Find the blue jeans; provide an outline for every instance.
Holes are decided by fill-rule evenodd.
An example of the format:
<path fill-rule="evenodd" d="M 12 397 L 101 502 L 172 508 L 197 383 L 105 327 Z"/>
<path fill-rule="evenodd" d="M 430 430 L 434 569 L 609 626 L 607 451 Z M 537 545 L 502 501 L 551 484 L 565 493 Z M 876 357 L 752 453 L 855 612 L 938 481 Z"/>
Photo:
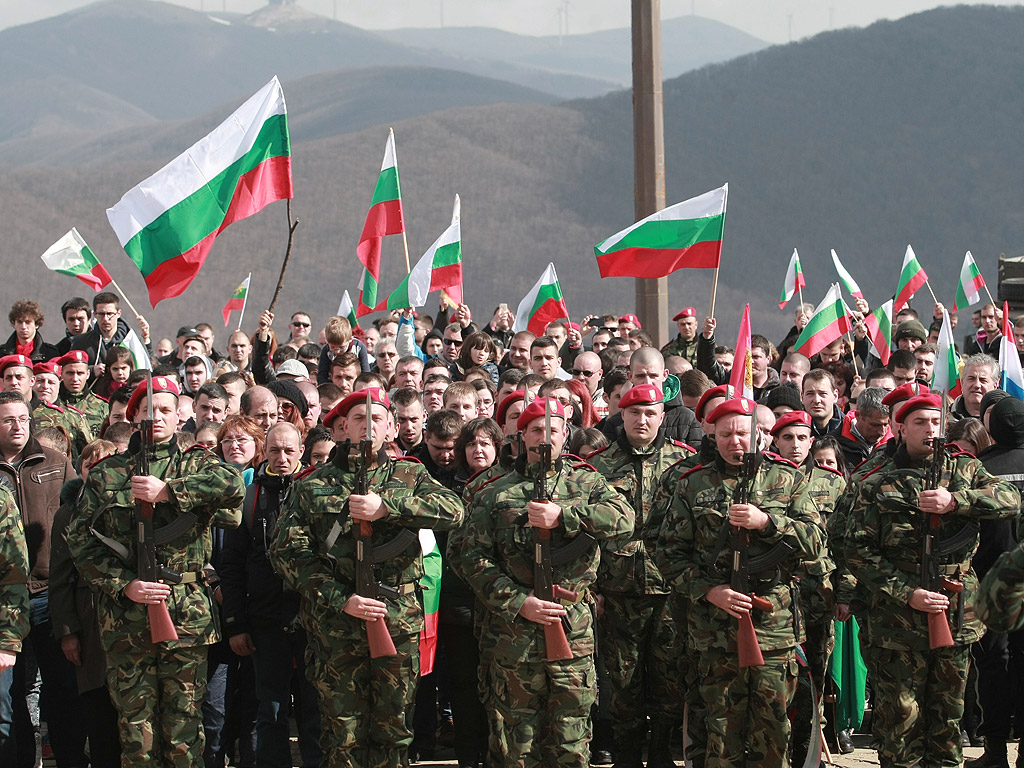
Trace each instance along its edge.
<path fill-rule="evenodd" d="M 287 632 L 282 629 L 261 629 L 253 629 L 251 634 L 256 650 L 253 656 L 256 679 L 256 693 L 258 702 L 256 762 L 257 768 L 291 768 L 289 712 L 293 677 L 296 685 L 299 745 L 303 768 L 318 768 L 321 762 L 320 735 L 320 719 L 316 691 L 306 677 L 305 657 L 306 635 L 302 630 Z"/>

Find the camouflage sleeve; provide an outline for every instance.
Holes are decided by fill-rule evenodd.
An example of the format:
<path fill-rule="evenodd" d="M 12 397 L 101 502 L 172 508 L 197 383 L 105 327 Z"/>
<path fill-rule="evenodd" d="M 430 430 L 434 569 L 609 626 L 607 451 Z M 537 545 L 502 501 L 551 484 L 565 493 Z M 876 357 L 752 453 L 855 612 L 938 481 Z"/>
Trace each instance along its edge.
<path fill-rule="evenodd" d="M 883 593 L 900 603 L 907 603 L 919 585 L 916 579 L 903 572 L 887 559 L 882 544 L 882 521 L 873 495 L 878 481 L 867 479 L 862 481 L 848 517 L 845 555 L 847 566 L 860 585 L 869 591 Z"/>
<path fill-rule="evenodd" d="M 319 543 L 313 535 L 307 512 L 314 509 L 316 503 L 312 491 L 312 485 L 307 479 L 295 479 L 283 504 L 275 535 L 270 547 L 270 558 L 275 570 L 291 588 L 313 603 L 338 606 L 339 610 L 355 592 L 355 584 L 344 584 L 336 578 L 334 564 L 321 550 Z"/>
<path fill-rule="evenodd" d="M 438 530 L 449 530 L 459 525 L 463 518 L 463 507 L 458 495 L 434 480 L 422 465 L 410 462 L 402 462 L 399 472 L 407 476 L 401 480 L 410 484 L 414 489 L 413 493 L 408 495 L 382 493 L 382 502 L 387 512 L 384 520 L 404 527 L 427 528 Z M 400 475 L 396 472 L 395 479 Z"/>
<path fill-rule="evenodd" d="M 182 512 L 198 512 L 203 510 L 213 514 L 208 518 L 211 525 L 223 528 L 235 528 L 241 523 L 241 507 L 246 493 L 241 473 L 234 467 L 213 455 L 196 451 L 193 455 L 199 457 L 199 461 L 190 467 L 188 472 L 181 477 L 173 478 L 167 481 L 169 500 Z"/>
<path fill-rule="evenodd" d="M 652 506 L 652 516 L 657 513 L 662 519 L 654 554 L 655 563 L 673 592 L 694 599 L 701 599 L 711 587 L 721 583 L 720 578 L 711 578 L 709 572 L 701 569 L 695 543 L 694 523 L 691 508 L 685 494 L 689 485 L 685 477 L 681 479 L 677 479 L 670 485 L 664 482 L 660 485 Z"/>
<path fill-rule="evenodd" d="M 13 497 L 5 488 L 0 487 L 0 650 L 12 653 L 20 652 L 23 640 L 29 633 L 28 551 L 21 516 Z"/>
<path fill-rule="evenodd" d="M 567 535 L 572 536 L 583 530 L 599 540 L 611 540 L 627 538 L 632 535 L 635 518 L 635 513 L 628 501 L 597 472 L 589 469 L 580 469 L 585 475 L 580 478 L 584 493 L 568 504 L 560 504 L 562 511 L 562 524 Z"/>
<path fill-rule="evenodd" d="M 92 533 L 91 527 L 93 517 L 104 502 L 104 491 L 100 483 L 102 473 L 91 470 L 80 495 L 78 514 L 74 516 L 69 527 L 67 539 L 71 557 L 81 577 L 86 579 L 92 587 L 101 590 L 117 600 L 127 585 L 136 578 L 135 564 L 121 559 Z M 102 522 L 97 520 L 96 525 L 101 526 Z"/>
<path fill-rule="evenodd" d="M 1003 553 L 988 571 L 980 583 L 974 605 L 976 613 L 990 630 L 1006 633 L 1020 631 L 1024 626 L 1024 544 L 1010 551 Z"/>
<path fill-rule="evenodd" d="M 850 516 L 850 508 L 856 498 L 856 485 L 851 482 L 837 502 L 834 510 L 827 520 L 827 529 L 829 544 L 837 569 L 833 575 L 833 583 L 835 590 L 837 603 L 849 604 L 855 599 L 856 589 L 856 580 L 846 564 L 846 549 L 848 528 Z"/>
<path fill-rule="evenodd" d="M 766 542 L 772 543 L 783 541 L 790 545 L 800 560 L 814 560 L 821 556 L 825 546 L 825 533 L 818 507 L 813 497 L 811 484 L 799 471 L 794 471 L 797 477 L 789 479 L 796 484 L 792 489 L 789 504 L 784 514 L 767 512 L 770 521 L 769 528 L 761 532 L 761 538 Z"/>
<path fill-rule="evenodd" d="M 968 488 L 953 491 L 952 496 L 957 505 L 954 514 L 967 516 L 976 519 L 999 519 L 1017 516 L 1021 501 L 1020 493 L 1014 485 L 993 475 L 986 470 L 979 460 L 972 458 L 960 458 L 954 470 L 968 481 Z"/>

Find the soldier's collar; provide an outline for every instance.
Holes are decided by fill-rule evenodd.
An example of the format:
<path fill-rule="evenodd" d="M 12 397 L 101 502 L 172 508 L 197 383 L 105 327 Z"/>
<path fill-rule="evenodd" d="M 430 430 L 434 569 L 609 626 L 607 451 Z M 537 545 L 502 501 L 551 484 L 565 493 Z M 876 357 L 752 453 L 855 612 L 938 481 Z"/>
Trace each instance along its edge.
<path fill-rule="evenodd" d="M 534 477 L 538 474 L 540 463 L 539 461 L 527 464 L 526 459 L 526 454 L 514 458 L 514 465 L 517 472 L 522 475 L 528 477 Z M 563 458 L 560 456 L 552 460 L 551 470 L 549 470 L 548 475 L 560 473 L 563 465 Z"/>
<path fill-rule="evenodd" d="M 355 452 L 353 453 L 353 443 L 347 440 L 343 443 L 339 443 L 335 450 L 332 451 L 332 456 L 330 460 L 340 469 L 346 472 L 354 472 L 358 468 L 360 457 L 358 445 L 355 445 Z M 373 462 L 370 468 L 383 466 L 390 460 L 383 446 L 383 444 L 376 454 Z"/>
<path fill-rule="evenodd" d="M 637 448 L 631 444 L 624 428 L 618 433 L 617 440 L 620 448 L 628 455 L 650 456 L 660 450 L 663 446 L 665 441 L 664 432 L 664 424 L 659 429 L 655 439 L 651 445 L 643 448 Z"/>
<path fill-rule="evenodd" d="M 732 465 L 726 461 L 716 449 L 715 454 L 715 465 L 719 473 L 732 476 L 740 473 L 743 466 Z M 755 468 L 759 469 L 763 461 L 763 454 L 759 452 L 755 454 Z"/>

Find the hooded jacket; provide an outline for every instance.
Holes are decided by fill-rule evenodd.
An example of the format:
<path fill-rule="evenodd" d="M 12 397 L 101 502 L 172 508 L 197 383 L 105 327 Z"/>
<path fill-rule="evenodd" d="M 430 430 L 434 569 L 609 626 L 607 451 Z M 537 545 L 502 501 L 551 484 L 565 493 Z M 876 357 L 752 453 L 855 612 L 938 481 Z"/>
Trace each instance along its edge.
<path fill-rule="evenodd" d="M 989 411 L 989 431 L 995 444 L 983 451 L 979 458 L 986 469 L 992 474 L 1011 483 L 1024 492 L 1024 402 L 1014 398 L 1007 398 L 994 404 Z M 1018 542 L 1013 520 L 983 520 L 980 524 L 980 542 L 971 564 L 981 579 L 1001 553 L 1014 548 Z"/>

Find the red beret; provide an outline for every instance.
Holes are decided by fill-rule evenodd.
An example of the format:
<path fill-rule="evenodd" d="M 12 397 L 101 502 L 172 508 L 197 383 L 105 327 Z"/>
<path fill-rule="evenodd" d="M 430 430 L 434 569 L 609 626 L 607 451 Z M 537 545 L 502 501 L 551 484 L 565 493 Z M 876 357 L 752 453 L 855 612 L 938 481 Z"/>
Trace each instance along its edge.
<path fill-rule="evenodd" d="M 696 317 L 696 311 L 694 307 L 687 307 L 678 313 L 673 317 L 673 321 L 677 321 L 684 318 L 689 317 Z"/>
<path fill-rule="evenodd" d="M 931 389 L 926 385 L 915 381 L 906 383 L 890 391 L 882 400 L 882 404 L 891 408 L 900 403 L 915 396 L 929 394 Z"/>
<path fill-rule="evenodd" d="M 62 367 L 69 364 L 80 363 L 89 364 L 89 358 L 88 353 L 83 350 L 70 350 L 57 361 Z"/>
<path fill-rule="evenodd" d="M 60 377 L 62 368 L 56 358 L 49 361 L 36 363 L 33 367 L 33 373 L 37 375 L 44 373 L 50 373 Z"/>
<path fill-rule="evenodd" d="M 498 406 L 496 413 L 496 421 L 504 430 L 504 424 L 508 409 L 515 403 L 523 400 L 525 396 L 525 391 L 520 389 L 512 392 L 505 396 Z"/>
<path fill-rule="evenodd" d="M 705 407 L 710 400 L 719 397 L 731 398 L 732 394 L 732 387 L 726 384 L 714 387 L 706 391 L 701 397 L 695 409 L 695 414 L 699 421 L 705 421 Z"/>
<path fill-rule="evenodd" d="M 130 398 L 126 410 L 126 415 L 129 421 L 134 421 L 137 412 L 141 402 L 145 398 L 147 391 L 147 385 L 146 381 L 142 381 L 137 386 Z M 180 390 L 175 380 L 171 378 L 162 376 L 152 376 L 152 390 L 154 394 L 164 392 L 169 393 L 177 397 L 180 395 Z M 73 352 L 81 352 L 79 349 Z"/>
<path fill-rule="evenodd" d="M 12 354 L 0 358 L 0 376 L 7 368 L 20 366 L 25 367 L 32 371 L 33 364 L 30 358 L 24 355 L 18 354 Z"/>
<path fill-rule="evenodd" d="M 391 404 L 386 391 L 378 387 L 370 387 L 353 392 L 336 404 L 322 421 L 324 426 L 330 428 L 334 420 L 338 417 L 346 417 L 349 411 L 353 406 L 366 403 L 368 394 L 372 404 L 378 404 L 389 410 Z"/>
<path fill-rule="evenodd" d="M 938 410 L 942 410 L 942 396 L 938 393 L 933 394 L 923 394 L 912 397 L 904 402 L 896 413 L 896 423 L 903 424 L 905 420 L 912 412 L 923 409 Z"/>
<path fill-rule="evenodd" d="M 707 420 L 710 423 L 716 423 L 719 419 L 732 414 L 747 416 L 752 416 L 756 408 L 756 402 L 748 398 L 742 397 L 737 397 L 727 400 L 719 405 L 708 415 Z"/>
<path fill-rule="evenodd" d="M 518 418 L 517 423 L 517 429 L 520 431 L 524 430 L 532 421 L 545 415 L 545 403 L 550 403 L 550 412 L 552 417 L 558 417 L 564 419 L 564 410 L 562 404 L 557 400 L 553 398 L 546 398 L 538 397 L 533 400 L 523 411 Z"/>
<path fill-rule="evenodd" d="M 771 431 L 771 435 L 775 436 L 784 429 L 794 426 L 802 426 L 810 429 L 812 426 L 811 416 L 808 412 L 800 410 L 795 410 L 786 413 L 779 417 Z"/>
<path fill-rule="evenodd" d="M 639 320 L 636 315 L 632 314 L 627 314 L 618 318 L 618 323 L 633 323 L 636 327 L 638 329 L 642 328 L 641 324 Z"/>
<path fill-rule="evenodd" d="M 663 393 L 656 385 L 650 384 L 636 385 L 629 390 L 621 397 L 618 408 L 621 410 L 633 405 L 650 405 L 663 403 Z"/>

